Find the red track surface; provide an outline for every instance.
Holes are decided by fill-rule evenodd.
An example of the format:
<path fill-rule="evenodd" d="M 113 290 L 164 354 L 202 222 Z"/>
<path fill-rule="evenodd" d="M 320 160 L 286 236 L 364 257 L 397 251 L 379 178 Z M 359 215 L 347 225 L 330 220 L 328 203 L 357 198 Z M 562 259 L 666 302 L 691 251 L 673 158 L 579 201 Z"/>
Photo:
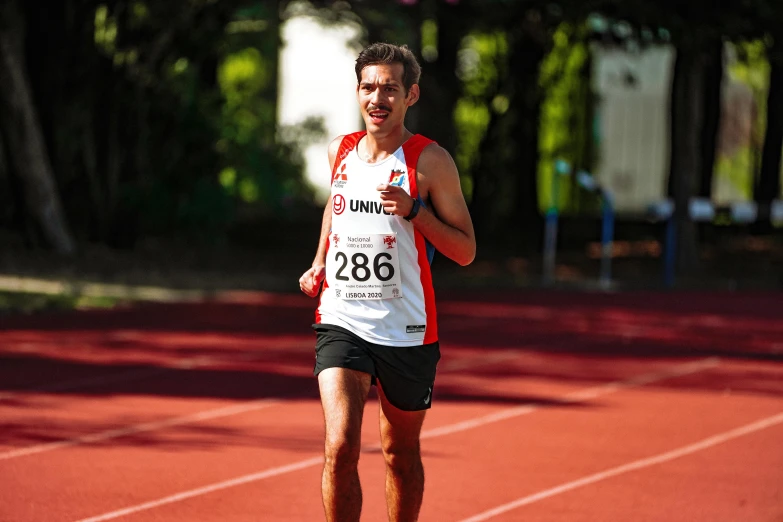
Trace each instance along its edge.
<path fill-rule="evenodd" d="M 519 294 L 440 296 L 442 358 L 433 403 L 424 426 L 423 447 L 427 482 L 421 521 L 507 521 L 570 522 L 593 521 L 782 522 L 783 510 L 783 298 L 775 294 L 589 294 L 524 292 Z M 0 522 L 145 521 L 321 521 L 320 489 L 322 420 L 312 368 L 314 335 L 310 331 L 314 302 L 303 297 L 253 293 L 199 304 L 143 305 L 125 309 L 4 318 L 0 327 Z M 384 469 L 377 447 L 377 404 L 370 399 L 366 411 L 360 472 L 364 488 L 364 521 L 385 521 Z"/>

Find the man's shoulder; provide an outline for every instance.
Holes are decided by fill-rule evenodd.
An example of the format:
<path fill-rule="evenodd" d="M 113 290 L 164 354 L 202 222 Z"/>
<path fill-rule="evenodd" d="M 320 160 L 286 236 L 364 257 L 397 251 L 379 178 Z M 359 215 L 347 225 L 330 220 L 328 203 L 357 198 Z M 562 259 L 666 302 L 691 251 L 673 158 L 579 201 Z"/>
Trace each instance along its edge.
<path fill-rule="evenodd" d="M 358 142 L 366 133 L 365 131 L 358 131 L 353 133 L 338 135 L 330 142 L 329 149 L 330 152 L 337 152 L 341 145 L 345 144 L 349 148 L 353 148 Z"/>
<path fill-rule="evenodd" d="M 436 142 L 432 141 L 424 147 L 419 158 L 419 170 L 425 173 L 430 172 L 434 173 L 450 169 L 454 167 L 454 162 L 450 153 Z"/>
<path fill-rule="evenodd" d="M 328 151 L 331 162 L 333 165 L 341 151 L 343 148 L 342 155 L 344 155 L 338 159 L 342 160 L 347 153 L 352 150 L 365 133 L 364 131 L 359 131 L 354 133 L 339 135 L 330 142 L 328 147 Z"/>

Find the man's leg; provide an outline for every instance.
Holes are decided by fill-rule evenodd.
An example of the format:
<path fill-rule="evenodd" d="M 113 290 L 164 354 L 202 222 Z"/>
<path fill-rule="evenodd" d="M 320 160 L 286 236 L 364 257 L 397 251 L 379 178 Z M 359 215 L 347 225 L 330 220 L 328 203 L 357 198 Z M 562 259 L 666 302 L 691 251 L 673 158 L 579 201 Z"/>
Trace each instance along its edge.
<path fill-rule="evenodd" d="M 382 448 L 386 464 L 386 494 L 388 515 L 391 522 L 415 522 L 418 518 L 424 492 L 424 473 L 420 451 L 420 434 L 426 411 L 403 411 L 390 404 L 379 382 L 378 389 L 380 404 L 380 428 Z"/>
<path fill-rule="evenodd" d="M 318 374 L 318 380 L 325 421 L 325 460 L 322 478 L 322 495 L 327 522 L 359 522 L 362 503 L 362 495 L 357 467 L 360 454 L 362 416 L 371 381 L 370 374 L 344 368 L 335 367 L 325 369 Z"/>

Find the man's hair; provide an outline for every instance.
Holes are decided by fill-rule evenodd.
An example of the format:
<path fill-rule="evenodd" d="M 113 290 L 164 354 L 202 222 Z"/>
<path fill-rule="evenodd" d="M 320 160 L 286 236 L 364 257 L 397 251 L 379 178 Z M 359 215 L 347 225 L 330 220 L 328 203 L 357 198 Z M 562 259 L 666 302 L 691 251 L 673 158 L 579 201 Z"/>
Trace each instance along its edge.
<path fill-rule="evenodd" d="M 355 70 L 357 78 L 357 82 L 361 82 L 362 71 L 365 67 L 373 65 L 388 65 L 396 63 L 401 63 L 404 69 L 403 76 L 403 84 L 406 94 L 410 89 L 411 86 L 418 83 L 420 78 L 421 70 L 420 66 L 413 52 L 405 45 L 400 46 L 386 43 L 374 43 L 362 50 L 359 54 L 356 60 Z"/>

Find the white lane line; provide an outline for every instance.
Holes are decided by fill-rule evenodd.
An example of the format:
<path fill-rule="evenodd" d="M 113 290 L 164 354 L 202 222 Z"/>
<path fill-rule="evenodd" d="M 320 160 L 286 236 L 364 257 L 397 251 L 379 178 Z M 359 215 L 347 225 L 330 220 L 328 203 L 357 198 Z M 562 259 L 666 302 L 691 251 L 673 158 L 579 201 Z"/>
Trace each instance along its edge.
<path fill-rule="evenodd" d="M 211 485 L 179 493 L 166 497 L 78 521 L 79 522 L 100 522 L 143 511 L 231 487 L 281 475 L 318 465 L 323 463 L 323 456 L 303 460 L 284 466 L 273 468 Z M 642 375 L 602 386 L 589 388 L 564 397 L 586 393 L 598 396 L 597 390 L 604 389 L 608 393 L 633 386 L 650 383 L 707 369 L 718 364 L 720 359 L 713 357 L 679 365 L 667 370 Z M 471 421 L 466 421 L 426 431 L 421 435 L 430 438 L 462 431 L 519 415 L 522 409 L 532 407 L 521 406 L 503 410 L 493 415 L 479 417 Z M 371 451 L 379 449 L 378 444 L 362 449 Z M 505 417 L 503 412 L 509 412 Z"/>
<path fill-rule="evenodd" d="M 256 401 L 212 410 L 208 410 L 184 416 L 170 418 L 152 422 L 122 427 L 97 433 L 21 448 L 0 454 L 0 461 L 37 454 L 58 449 L 84 444 L 89 444 L 139 433 L 153 431 L 179 425 L 186 424 L 243 413 L 248 411 L 262 409 L 277 404 L 283 400 L 260 399 Z M 452 371 L 468 367 L 472 368 L 489 365 L 518 357 L 520 352 L 506 352 L 482 357 L 480 361 L 457 361 L 444 367 L 444 371 Z M 90 380 L 95 384 L 108 381 L 110 376 L 106 376 L 102 379 L 98 377 Z M 169 368 L 159 368 L 157 372 L 149 371 L 142 376 L 147 376 L 169 370 Z M 128 378 L 141 377 L 140 372 L 126 372 Z"/>
<path fill-rule="evenodd" d="M 440 371 L 451 372 L 466 369 L 472 369 L 484 366 L 492 365 L 500 362 L 504 362 L 518 358 L 522 353 L 517 350 L 506 350 L 491 354 L 483 354 L 477 357 L 466 357 L 445 363 Z"/>
<path fill-rule="evenodd" d="M 167 418 L 162 420 L 138 424 L 58 441 L 30 446 L 6 452 L 0 454 L 0 461 L 37 454 L 62 448 L 85 444 L 92 444 L 116 438 L 192 423 L 234 415 L 254 410 L 262 409 L 273 406 L 282 401 L 273 399 L 260 399 L 253 401 L 195 413 L 187 415 Z"/>
<path fill-rule="evenodd" d="M 209 357 L 194 357 L 177 361 L 171 366 L 167 366 L 134 370 L 63 381 L 47 385 L 29 387 L 15 391 L 0 393 L 0 401 L 10 399 L 26 393 L 39 393 L 60 392 L 144 379 L 164 373 L 184 369 L 192 369 L 207 365 L 217 360 Z M 495 354 L 478 357 L 446 363 L 443 367 L 443 371 L 452 371 L 489 365 L 519 357 L 520 351 L 507 351 Z M 231 358 L 231 362 L 251 359 L 261 356 L 257 350 L 246 354 Z"/>
<path fill-rule="evenodd" d="M 323 463 L 323 457 L 318 456 L 291 464 L 270 469 L 217 483 L 207 486 L 183 492 L 156 500 L 81 520 L 78 522 L 100 522 L 113 519 L 158 507 L 164 505 L 225 489 L 303 469 Z"/>
<path fill-rule="evenodd" d="M 592 399 L 624 389 L 641 386 L 672 378 L 699 372 L 717 366 L 720 362 L 718 358 L 711 357 L 660 371 L 633 377 L 626 380 L 612 382 L 567 394 L 560 399 L 561 403 L 565 405 L 583 400 Z M 531 413 L 543 407 L 536 405 L 521 405 L 457 423 L 423 431 L 421 437 L 423 439 L 435 437 L 463 431 L 495 422 Z"/>
<path fill-rule="evenodd" d="M 516 500 L 462 520 L 461 522 L 481 522 L 523 506 L 584 486 L 626 473 L 670 461 L 726 442 L 779 424 L 783 423 L 783 412 L 741 427 L 709 437 L 698 442 L 654 456 L 638 460 L 566 483 Z"/>

